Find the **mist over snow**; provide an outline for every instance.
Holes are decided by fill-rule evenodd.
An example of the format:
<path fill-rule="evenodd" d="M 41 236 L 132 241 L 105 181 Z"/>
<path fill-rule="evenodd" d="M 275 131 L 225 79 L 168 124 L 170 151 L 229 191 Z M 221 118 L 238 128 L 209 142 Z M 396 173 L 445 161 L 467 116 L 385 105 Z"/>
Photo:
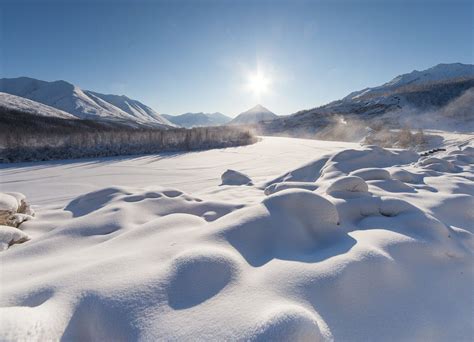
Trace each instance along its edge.
<path fill-rule="evenodd" d="M 474 132 L 474 88 L 470 88 L 457 98 L 456 98 L 441 108 L 428 110 L 422 110 L 415 108 L 406 108 L 400 114 L 400 122 L 405 125 L 415 128 L 428 128 L 447 131 L 451 131 L 466 132 L 470 133 Z"/>
<path fill-rule="evenodd" d="M 317 108 L 302 111 L 266 122 L 260 122 L 256 127 L 262 134 L 313 138 L 327 140 L 338 140 L 358 142 L 363 140 L 375 130 L 395 130 L 396 136 L 396 131 L 405 128 L 430 130 L 455 131 L 470 133 L 474 131 L 474 111 L 473 100 L 474 78 L 474 66 L 469 64 L 455 63 L 451 64 L 440 64 L 428 69 L 401 75 L 380 86 L 353 92 L 342 99 Z M 422 149 L 430 146 L 429 142 L 427 145 L 417 147 Z M 395 144 L 386 147 L 400 147 Z M 417 146 L 403 146 L 415 148 Z"/>

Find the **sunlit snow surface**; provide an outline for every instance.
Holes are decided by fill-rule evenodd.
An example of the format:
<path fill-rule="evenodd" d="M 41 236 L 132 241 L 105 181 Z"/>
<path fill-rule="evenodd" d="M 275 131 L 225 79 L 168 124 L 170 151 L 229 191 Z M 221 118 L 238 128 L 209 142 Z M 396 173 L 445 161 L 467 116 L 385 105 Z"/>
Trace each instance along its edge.
<path fill-rule="evenodd" d="M 251 146 L 182 154 L 9 165 L 1 170 L 2 192 L 21 191 L 34 206 L 36 218 L 19 226 L 32 239 L 1 252 L 0 340 L 58 339 L 73 340 L 310 340 L 364 341 L 369 340 L 464 341 L 474 338 L 473 312 L 474 150 L 469 137 L 462 142 L 451 141 L 447 151 L 420 158 L 413 152 L 360 146 L 356 144 L 267 137 Z M 230 168 L 251 177 L 253 182 L 238 186 L 223 185 L 220 176 Z"/>

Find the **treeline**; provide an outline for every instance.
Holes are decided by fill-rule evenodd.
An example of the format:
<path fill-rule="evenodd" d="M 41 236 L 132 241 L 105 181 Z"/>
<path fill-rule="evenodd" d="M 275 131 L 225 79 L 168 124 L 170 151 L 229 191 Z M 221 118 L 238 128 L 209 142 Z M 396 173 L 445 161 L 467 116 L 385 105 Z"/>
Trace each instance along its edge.
<path fill-rule="evenodd" d="M 253 143 L 257 140 L 250 130 L 239 127 L 201 127 L 189 129 L 179 128 L 164 129 L 148 128 L 133 128 L 113 122 L 102 122 L 83 120 L 73 120 L 45 117 L 33 115 L 14 110 L 0 109 L 0 162 L 42 161 L 46 160 L 112 156 L 138 154 L 147 154 L 168 151 L 184 151 L 226 147 L 244 145 Z"/>

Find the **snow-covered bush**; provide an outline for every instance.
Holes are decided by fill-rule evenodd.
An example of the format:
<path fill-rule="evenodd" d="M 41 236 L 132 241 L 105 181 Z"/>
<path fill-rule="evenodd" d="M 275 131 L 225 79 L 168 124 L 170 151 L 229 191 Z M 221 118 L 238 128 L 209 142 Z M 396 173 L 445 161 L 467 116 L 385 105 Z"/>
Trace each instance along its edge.
<path fill-rule="evenodd" d="M 32 219 L 34 215 L 34 212 L 28 204 L 24 195 L 20 193 L 13 192 L 11 193 L 0 193 L 0 251 L 8 249 L 11 245 L 25 242 L 31 238 L 25 233 L 17 228 L 25 221 Z"/>
<path fill-rule="evenodd" d="M 5 225 L 14 227 L 18 227 L 21 223 L 32 218 L 35 214 L 33 210 L 26 201 L 25 196 L 20 193 L 13 192 L 11 193 L 0 193 L 0 225 Z"/>
<path fill-rule="evenodd" d="M 375 145 L 387 148 L 400 148 L 418 150 L 422 150 L 426 148 L 429 137 L 425 135 L 422 129 L 418 129 L 416 133 L 412 132 L 409 127 L 406 126 L 398 130 L 390 130 L 384 127 L 377 129 L 373 129 L 365 138 L 363 143 L 367 145 Z"/>

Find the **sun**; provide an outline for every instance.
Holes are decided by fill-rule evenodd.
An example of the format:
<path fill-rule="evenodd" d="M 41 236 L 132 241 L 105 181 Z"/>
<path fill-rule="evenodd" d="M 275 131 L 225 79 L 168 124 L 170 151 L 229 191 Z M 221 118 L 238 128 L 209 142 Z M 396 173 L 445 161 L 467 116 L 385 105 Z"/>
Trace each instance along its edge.
<path fill-rule="evenodd" d="M 271 81 L 269 77 L 264 74 L 261 70 L 257 70 L 257 71 L 248 75 L 247 85 L 246 86 L 247 90 L 253 93 L 254 95 L 259 96 L 269 91 L 270 85 L 271 85 Z"/>

